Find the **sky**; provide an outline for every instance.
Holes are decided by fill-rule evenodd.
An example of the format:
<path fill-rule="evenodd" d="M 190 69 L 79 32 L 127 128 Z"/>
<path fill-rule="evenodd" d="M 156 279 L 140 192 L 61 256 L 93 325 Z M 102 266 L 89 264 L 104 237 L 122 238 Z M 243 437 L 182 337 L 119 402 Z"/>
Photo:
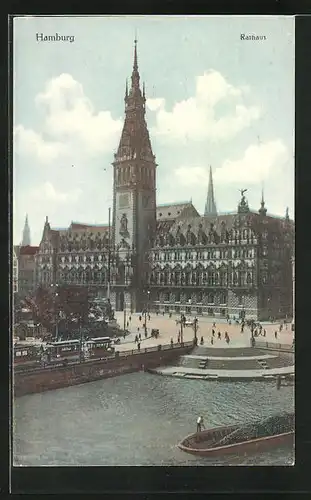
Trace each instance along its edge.
<path fill-rule="evenodd" d="M 198 211 L 203 214 L 208 184 L 209 166 L 212 165 L 216 204 L 219 212 L 228 212 L 236 210 L 240 197 L 239 189 L 245 188 L 251 210 L 259 210 L 262 188 L 268 212 L 283 217 L 288 206 L 291 219 L 294 214 L 294 17 L 288 16 L 199 16 L 179 16 L 37 17 L 15 17 L 13 24 L 13 243 L 20 244 L 26 212 L 29 220 L 32 245 L 39 245 L 46 215 L 52 227 L 68 227 L 72 221 L 94 224 L 106 223 L 112 200 L 112 160 L 118 146 L 124 118 L 124 99 L 126 78 L 130 78 L 132 72 L 134 39 L 138 39 L 138 62 L 141 79 L 146 88 L 146 118 L 157 163 L 157 204 L 191 200 Z M 37 41 L 36 33 L 49 36 L 57 34 L 74 37 L 74 41 Z M 241 40 L 241 34 L 265 36 L 265 40 Z"/>

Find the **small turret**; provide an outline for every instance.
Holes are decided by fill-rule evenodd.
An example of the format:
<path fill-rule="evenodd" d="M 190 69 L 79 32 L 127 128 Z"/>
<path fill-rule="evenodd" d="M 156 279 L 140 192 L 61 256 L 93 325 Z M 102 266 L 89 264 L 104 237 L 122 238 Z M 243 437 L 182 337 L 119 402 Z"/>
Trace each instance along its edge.
<path fill-rule="evenodd" d="M 265 216 L 267 212 L 267 209 L 265 208 L 264 193 L 262 189 L 262 191 L 261 206 L 259 210 L 259 214 L 263 216 Z"/>

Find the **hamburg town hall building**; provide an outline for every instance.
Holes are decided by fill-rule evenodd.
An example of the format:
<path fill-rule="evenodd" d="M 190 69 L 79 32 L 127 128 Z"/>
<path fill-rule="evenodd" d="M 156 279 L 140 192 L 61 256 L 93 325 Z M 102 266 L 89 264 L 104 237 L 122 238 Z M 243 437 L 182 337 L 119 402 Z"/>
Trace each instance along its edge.
<path fill-rule="evenodd" d="M 243 190 L 235 213 L 221 215 L 217 213 L 211 169 L 204 216 L 200 215 L 191 202 L 162 205 L 156 205 L 156 159 L 153 152 L 145 117 L 145 90 L 141 88 L 137 60 L 137 50 L 135 41 L 134 60 L 130 89 L 126 88 L 125 99 L 125 119 L 118 149 L 113 162 L 113 207 L 111 224 L 98 226 L 72 222 L 68 229 L 52 229 L 47 217 L 37 257 L 37 285 L 46 286 L 53 284 L 86 287 L 93 295 L 109 297 L 113 307 L 118 310 L 140 311 L 147 308 L 152 311 L 218 316 L 235 316 L 262 319 L 292 316 L 292 259 L 294 243 L 294 223 L 290 220 L 287 211 L 284 219 L 268 215 L 263 197 L 258 211 L 251 211 Z"/>

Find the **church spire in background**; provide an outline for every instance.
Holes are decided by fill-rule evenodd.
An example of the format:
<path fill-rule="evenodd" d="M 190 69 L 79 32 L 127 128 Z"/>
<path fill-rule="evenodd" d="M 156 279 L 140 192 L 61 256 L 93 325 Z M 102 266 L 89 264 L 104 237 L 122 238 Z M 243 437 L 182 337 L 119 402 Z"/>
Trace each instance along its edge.
<path fill-rule="evenodd" d="M 206 202 L 205 207 L 204 216 L 217 216 L 217 212 L 215 200 L 214 195 L 213 181 L 212 174 L 212 169 L 210 165 L 209 179 L 208 190 Z"/>
<path fill-rule="evenodd" d="M 26 214 L 24 227 L 23 232 L 22 241 L 21 246 L 28 246 L 31 244 L 30 235 L 30 229 L 28 221 L 28 214 Z"/>
<path fill-rule="evenodd" d="M 262 195 L 261 202 L 261 206 L 259 210 L 259 214 L 265 216 L 267 212 L 267 210 L 265 206 L 264 195 L 264 191 L 262 187 Z"/>

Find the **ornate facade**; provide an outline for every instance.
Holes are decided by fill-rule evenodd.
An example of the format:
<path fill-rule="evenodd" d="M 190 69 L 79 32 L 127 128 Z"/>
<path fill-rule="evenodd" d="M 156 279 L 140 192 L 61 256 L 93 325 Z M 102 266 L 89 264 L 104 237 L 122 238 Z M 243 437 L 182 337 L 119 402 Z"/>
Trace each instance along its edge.
<path fill-rule="evenodd" d="M 156 206 L 156 161 L 152 149 L 145 117 L 145 88 L 141 91 L 137 60 L 136 41 L 130 90 L 126 85 L 125 98 L 125 120 L 118 149 L 113 162 L 113 224 L 98 226 L 74 223 L 67 229 L 52 229 L 46 218 L 42 239 L 37 256 L 37 274 L 38 284 L 48 286 L 53 283 L 83 286 L 93 290 L 95 294 L 109 296 L 113 307 L 118 310 L 127 309 L 140 311 L 144 308 L 177 313 L 182 312 L 209 315 L 242 315 L 264 319 L 292 314 L 292 270 L 291 261 L 293 242 L 293 224 L 287 216 L 282 219 L 267 215 L 264 199 L 258 212 L 250 211 L 244 194 L 245 190 L 241 190 L 241 199 L 236 214 L 217 215 L 211 170 L 204 217 L 200 215 L 191 202 Z"/>

